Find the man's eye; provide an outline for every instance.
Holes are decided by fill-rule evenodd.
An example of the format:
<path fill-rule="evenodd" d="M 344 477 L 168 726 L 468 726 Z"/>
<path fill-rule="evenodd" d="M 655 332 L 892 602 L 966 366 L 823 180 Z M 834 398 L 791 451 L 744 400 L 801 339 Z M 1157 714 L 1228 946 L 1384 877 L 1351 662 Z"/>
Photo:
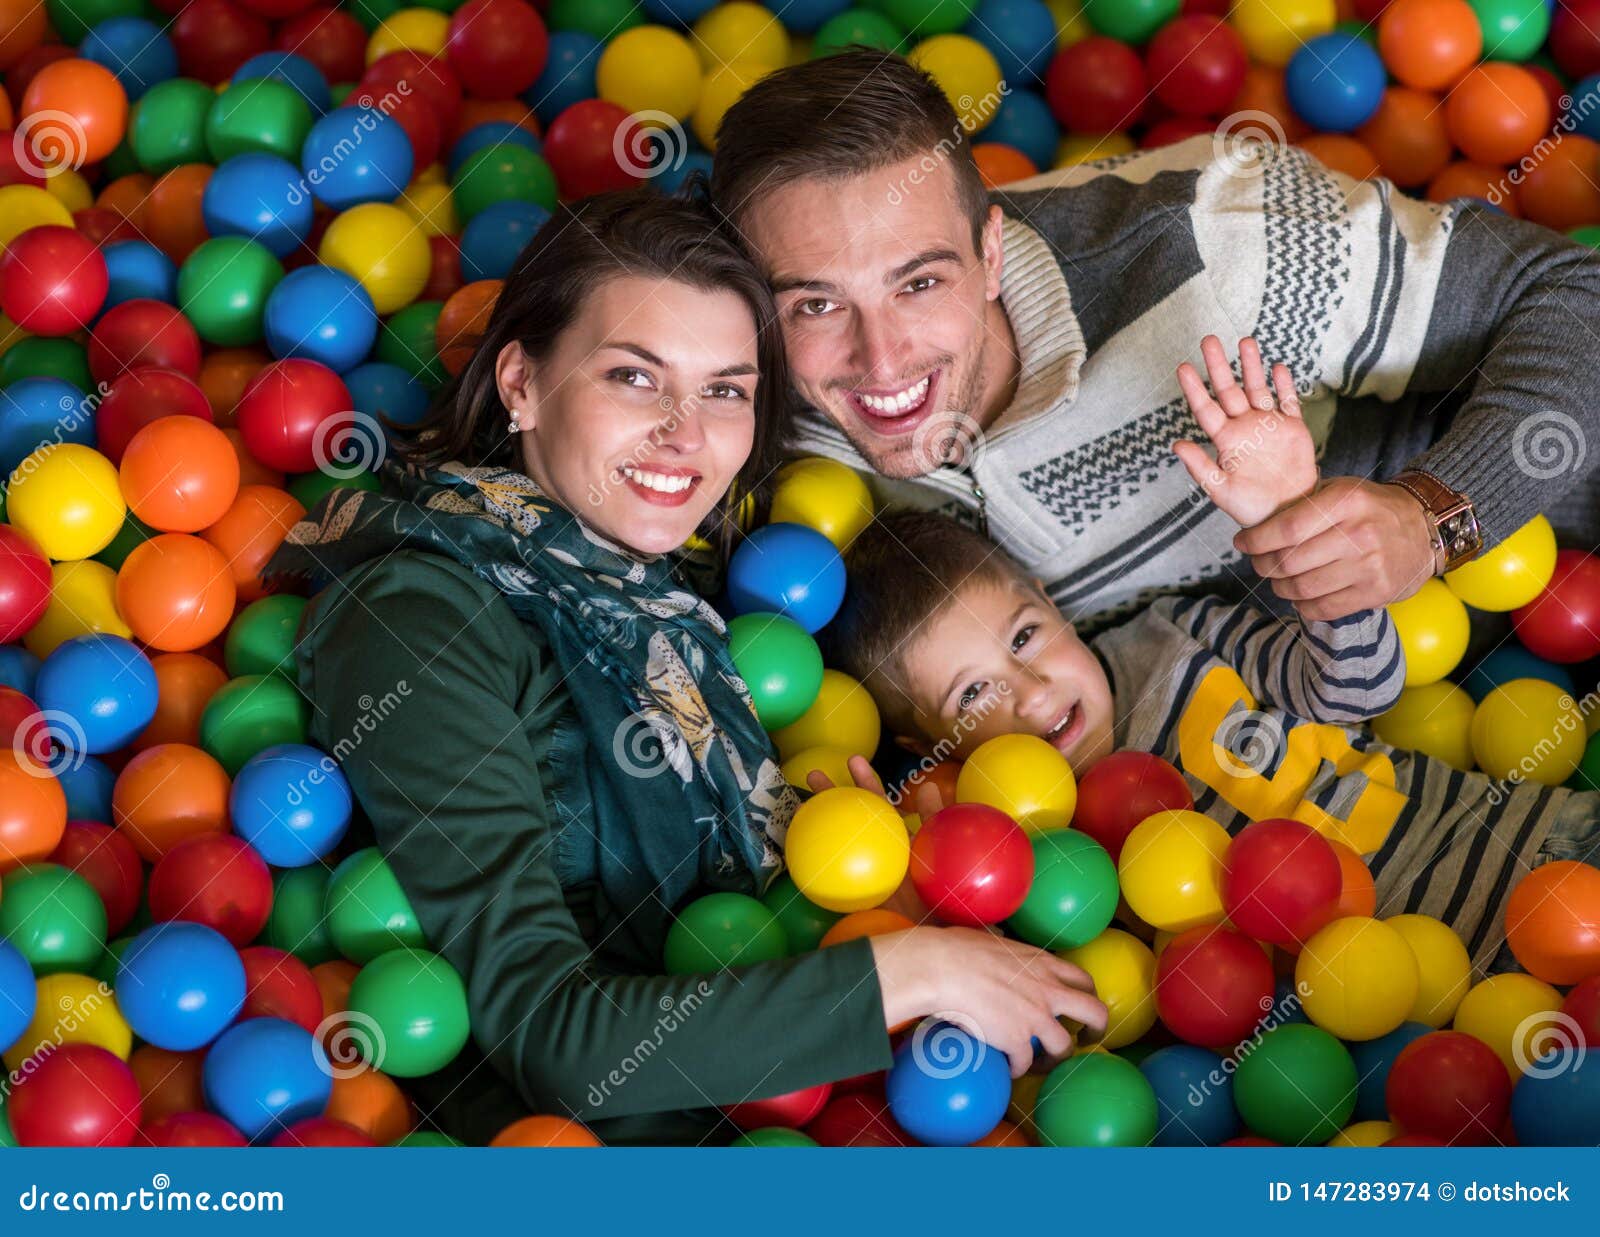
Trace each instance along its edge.
<path fill-rule="evenodd" d="M 1011 646 L 1012 652 L 1017 652 L 1026 646 L 1037 629 L 1037 624 L 1031 624 L 1023 627 L 1014 635 Z"/>
<path fill-rule="evenodd" d="M 798 303 L 798 312 L 804 316 L 819 316 L 827 312 L 834 303 L 824 298 L 811 298 Z"/>
<path fill-rule="evenodd" d="M 929 276 L 922 276 L 914 279 L 909 282 L 907 286 L 907 290 L 913 292 L 918 292 L 929 289 L 936 285 L 938 281 L 935 277 Z"/>

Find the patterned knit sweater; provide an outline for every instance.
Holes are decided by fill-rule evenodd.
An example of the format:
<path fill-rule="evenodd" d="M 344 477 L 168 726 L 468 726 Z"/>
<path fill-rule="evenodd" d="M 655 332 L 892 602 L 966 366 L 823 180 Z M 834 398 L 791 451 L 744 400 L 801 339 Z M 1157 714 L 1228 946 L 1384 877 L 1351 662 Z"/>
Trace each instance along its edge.
<path fill-rule="evenodd" d="M 1295 147 L 1253 147 L 1254 159 L 1219 153 L 1208 136 L 1056 172 L 1008 186 L 991 197 L 1005 212 L 1001 299 L 1017 341 L 1022 370 L 1015 398 L 979 438 L 967 468 L 946 467 L 907 483 L 873 476 L 880 500 L 946 509 L 982 527 L 1041 580 L 1068 617 L 1095 628 L 1167 591 L 1243 593 L 1259 582 L 1231 543 L 1237 525 L 1203 498 L 1170 448 L 1179 437 L 1202 438 L 1177 385 L 1174 369 L 1185 358 L 1199 364 L 1202 336 L 1257 337 L 1268 362 L 1285 362 L 1295 375 L 1325 474 L 1385 478 L 1414 462 L 1471 496 L 1491 546 L 1543 509 L 1569 542 L 1600 543 L 1600 443 L 1588 446 L 1600 424 L 1600 258 L 1586 247 L 1467 199 L 1441 206 L 1407 197 L 1386 181 L 1357 182 L 1325 168 Z M 796 449 L 871 470 L 831 423 L 814 410 L 803 415 Z"/>

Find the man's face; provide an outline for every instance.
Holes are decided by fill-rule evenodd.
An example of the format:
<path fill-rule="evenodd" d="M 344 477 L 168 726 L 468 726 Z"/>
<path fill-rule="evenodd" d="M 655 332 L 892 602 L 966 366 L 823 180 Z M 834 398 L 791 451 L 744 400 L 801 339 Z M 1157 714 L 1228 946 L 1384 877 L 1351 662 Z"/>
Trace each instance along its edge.
<path fill-rule="evenodd" d="M 996 396 L 999 345 L 992 340 L 1001 269 L 1001 213 L 991 206 L 977 252 L 949 162 L 929 154 L 871 173 L 844 179 L 807 178 L 768 192 L 744 215 L 743 228 L 776 293 L 795 389 L 808 403 L 826 413 L 878 473 L 900 478 L 924 475 L 943 463 L 958 463 L 999 409 L 984 407 Z"/>

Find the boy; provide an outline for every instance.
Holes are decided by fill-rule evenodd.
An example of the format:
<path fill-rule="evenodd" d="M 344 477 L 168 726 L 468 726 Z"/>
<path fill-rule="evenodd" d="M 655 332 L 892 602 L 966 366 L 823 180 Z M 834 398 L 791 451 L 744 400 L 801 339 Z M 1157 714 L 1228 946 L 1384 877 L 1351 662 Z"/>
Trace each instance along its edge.
<path fill-rule="evenodd" d="M 1512 966 L 1510 952 L 1495 960 L 1504 939 L 1504 905 L 1512 887 L 1534 864 L 1557 858 L 1596 862 L 1600 840 L 1600 797 L 1523 782 L 1510 787 L 1421 754 L 1388 748 L 1363 723 L 1393 706 L 1404 684 L 1404 656 L 1387 610 L 1362 611 L 1331 623 L 1282 618 L 1212 598 L 1165 598 L 1087 645 L 1021 569 L 986 539 L 942 516 L 891 511 L 852 545 L 845 607 L 826 631 L 832 662 L 867 685 L 890 728 L 915 752 L 961 755 L 999 733 L 1032 733 L 1053 744 L 1080 772 L 1117 747 L 1155 752 L 1185 773 L 1199 810 L 1236 832 L 1252 820 L 1293 816 L 1364 855 L 1377 883 L 1379 916 L 1422 912 L 1456 929 L 1478 969 Z M 1286 369 L 1274 368 L 1275 402 L 1253 340 L 1241 341 L 1242 387 L 1235 382 L 1219 340 L 1209 336 L 1202 346 L 1216 399 L 1191 365 L 1180 367 L 1180 382 L 1196 419 L 1218 450 L 1216 463 L 1194 442 L 1174 448 L 1209 500 L 1246 528 L 1316 490 L 1314 451 Z"/>

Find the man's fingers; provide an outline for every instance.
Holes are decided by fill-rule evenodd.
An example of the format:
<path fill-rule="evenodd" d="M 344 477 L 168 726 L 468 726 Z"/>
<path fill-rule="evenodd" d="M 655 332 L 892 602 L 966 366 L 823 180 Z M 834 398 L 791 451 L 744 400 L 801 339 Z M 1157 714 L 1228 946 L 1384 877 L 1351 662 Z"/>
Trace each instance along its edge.
<path fill-rule="evenodd" d="M 1267 385 L 1266 375 L 1259 347 L 1253 338 L 1248 337 L 1241 340 L 1239 344 L 1243 388 L 1251 406 L 1260 411 L 1271 411 L 1274 406 L 1273 396 Z"/>
<path fill-rule="evenodd" d="M 1180 386 L 1196 420 L 1208 437 L 1214 438 L 1227 422 L 1227 416 L 1211 396 L 1195 367 L 1187 361 L 1178 366 L 1177 375 Z"/>
<path fill-rule="evenodd" d="M 1257 574 L 1268 580 L 1290 578 L 1335 562 L 1354 554 L 1348 535 L 1341 528 L 1331 528 L 1289 548 L 1258 555 L 1252 558 L 1252 564 Z"/>
<path fill-rule="evenodd" d="M 1346 559 L 1289 577 L 1272 581 L 1272 589 L 1277 596 L 1292 602 L 1310 601 L 1331 595 L 1343 589 L 1360 585 L 1364 574 L 1359 561 Z"/>
<path fill-rule="evenodd" d="M 1252 557 L 1295 546 L 1332 527 L 1338 522 L 1338 513 L 1331 503 L 1317 503 L 1315 495 L 1300 500 L 1251 528 L 1240 531 L 1234 538 L 1234 548 Z"/>
<path fill-rule="evenodd" d="M 1312 621 L 1333 621 L 1364 610 L 1372 609 L 1387 603 L 1383 597 L 1375 592 L 1368 584 L 1357 585 L 1311 601 L 1296 604 L 1297 611 L 1305 618 Z"/>

